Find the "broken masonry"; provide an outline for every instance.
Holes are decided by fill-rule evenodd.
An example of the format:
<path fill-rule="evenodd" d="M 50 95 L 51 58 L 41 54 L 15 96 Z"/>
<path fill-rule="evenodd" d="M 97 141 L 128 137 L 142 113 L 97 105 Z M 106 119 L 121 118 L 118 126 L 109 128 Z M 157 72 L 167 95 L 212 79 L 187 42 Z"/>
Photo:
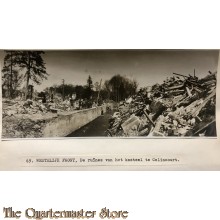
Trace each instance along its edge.
<path fill-rule="evenodd" d="M 143 88 L 133 96 L 129 97 L 126 101 L 122 102 L 118 105 L 117 111 L 114 113 L 109 121 L 109 127 L 105 134 L 108 136 L 122 136 L 126 137 L 137 136 L 160 137 L 173 136 L 177 137 L 188 136 L 216 136 L 216 119 L 215 115 L 216 99 L 216 80 L 217 72 L 209 72 L 206 77 L 199 79 L 195 74 L 186 76 L 178 73 L 173 73 L 173 76 L 164 80 L 162 84 L 156 84 L 150 87 Z"/>

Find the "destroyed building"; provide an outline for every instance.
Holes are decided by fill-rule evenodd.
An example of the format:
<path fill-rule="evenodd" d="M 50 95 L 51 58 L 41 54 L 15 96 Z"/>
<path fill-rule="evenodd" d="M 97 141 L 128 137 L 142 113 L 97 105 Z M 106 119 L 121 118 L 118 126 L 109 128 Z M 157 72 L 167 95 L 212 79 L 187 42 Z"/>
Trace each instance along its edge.
<path fill-rule="evenodd" d="M 150 87 L 143 88 L 135 95 L 120 103 L 116 112 L 114 113 L 109 121 L 109 128 L 106 132 L 106 136 L 117 137 L 130 137 L 134 136 L 161 137 L 173 137 L 216 136 L 216 82 L 217 72 L 209 72 L 206 77 L 199 79 L 195 74 L 186 76 L 174 72 L 172 77 L 165 79 L 162 84 L 156 84 Z"/>
<path fill-rule="evenodd" d="M 117 104 L 117 107 L 109 121 L 109 127 L 106 131 L 106 136 L 113 137 L 147 137 L 151 138 L 160 137 L 216 137 L 216 82 L 217 72 L 209 72 L 205 77 L 200 78 L 195 75 L 183 75 L 175 73 L 170 77 L 166 79 L 160 84 L 159 83 L 142 88 L 135 94 L 131 96 L 124 101 Z M 45 94 L 32 95 L 31 98 L 25 101 L 18 97 L 18 99 L 2 99 L 2 123 L 3 121 L 2 137 L 11 138 L 24 138 L 43 137 L 42 131 L 47 123 L 54 118 L 58 117 L 59 113 L 64 112 L 72 112 L 77 107 L 72 105 L 69 99 L 62 101 L 62 97 L 56 96 L 52 90 L 46 103 L 44 99 Z M 30 93 L 33 94 L 33 88 L 30 88 Z"/>

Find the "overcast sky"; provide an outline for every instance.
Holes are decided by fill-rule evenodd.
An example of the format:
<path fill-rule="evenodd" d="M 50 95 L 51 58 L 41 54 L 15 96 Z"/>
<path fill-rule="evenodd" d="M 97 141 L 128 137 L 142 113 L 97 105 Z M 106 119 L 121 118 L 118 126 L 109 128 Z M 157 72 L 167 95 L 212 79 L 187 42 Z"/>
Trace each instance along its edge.
<path fill-rule="evenodd" d="M 165 50 L 120 50 L 89 50 L 91 51 L 82 50 L 80 51 L 45 51 L 44 59 L 46 63 L 47 72 L 51 75 L 39 86 L 34 87 L 39 91 L 46 87 L 56 84 L 58 85 L 62 83 L 63 78 L 67 84 L 74 84 L 85 85 L 89 74 L 91 75 L 93 82 L 109 79 L 115 74 L 119 74 L 127 77 L 136 79 L 140 87 L 151 85 L 155 83 L 160 83 L 174 72 L 186 75 L 193 74 L 194 69 L 196 69 L 196 75 L 199 77 L 205 76 L 209 70 L 212 71 L 217 71 L 218 55 L 218 50 L 211 50 L 183 51 Z"/>

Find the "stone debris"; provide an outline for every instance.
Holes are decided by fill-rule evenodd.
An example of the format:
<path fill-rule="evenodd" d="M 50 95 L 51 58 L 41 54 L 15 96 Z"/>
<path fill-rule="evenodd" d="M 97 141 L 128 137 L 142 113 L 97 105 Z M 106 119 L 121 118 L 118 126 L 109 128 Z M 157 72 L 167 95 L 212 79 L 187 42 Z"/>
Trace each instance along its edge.
<path fill-rule="evenodd" d="M 49 119 L 56 118 L 60 112 L 65 112 L 68 108 L 66 102 L 62 102 L 58 104 L 49 102 L 43 104 L 41 100 L 34 101 L 29 99 L 25 101 L 20 100 L 16 100 L 2 99 L 2 118 L 3 122 L 2 137 L 11 138 L 32 138 L 43 137 L 42 131 L 46 124 Z"/>
<path fill-rule="evenodd" d="M 216 78 L 217 72 L 209 72 L 206 77 L 200 79 L 196 76 L 187 76 L 175 73 L 174 72 L 172 77 L 168 78 L 161 84 L 156 84 L 151 87 L 147 87 L 142 89 L 135 95 L 120 103 L 117 110 L 109 121 L 109 128 L 106 132 L 107 136 L 120 136 L 124 137 L 137 136 L 160 137 L 173 136 L 179 137 L 186 136 L 216 136 L 216 122 L 215 118 L 216 96 Z"/>
<path fill-rule="evenodd" d="M 8 116 L 12 116 L 18 114 L 30 114 L 28 115 L 43 113 L 56 113 L 64 111 L 70 111 L 70 104 L 69 106 L 67 102 L 65 102 L 57 104 L 48 102 L 43 104 L 41 101 L 42 100 L 36 101 L 34 101 L 29 99 L 25 101 L 17 100 L 19 101 L 13 100 L 3 99 L 3 118 Z"/>
<path fill-rule="evenodd" d="M 201 137 L 206 136 L 216 136 L 216 78 L 217 72 L 209 72 L 205 77 L 200 79 L 196 76 L 187 76 L 175 73 L 160 84 L 157 84 L 140 89 L 136 94 L 119 103 L 116 110 L 109 121 L 109 128 L 106 132 L 106 136 L 117 137 L 133 137 L 137 136 L 148 137 L 188 137 L 197 136 Z M 69 100 L 62 101 L 62 99 L 47 102 L 42 99 L 37 99 L 33 100 L 29 99 L 25 101 L 13 99 L 14 100 L 4 99 L 2 101 L 2 132 L 2 137 L 11 138 L 28 138 L 43 137 L 42 131 L 49 120 L 67 112 L 75 111 Z"/>

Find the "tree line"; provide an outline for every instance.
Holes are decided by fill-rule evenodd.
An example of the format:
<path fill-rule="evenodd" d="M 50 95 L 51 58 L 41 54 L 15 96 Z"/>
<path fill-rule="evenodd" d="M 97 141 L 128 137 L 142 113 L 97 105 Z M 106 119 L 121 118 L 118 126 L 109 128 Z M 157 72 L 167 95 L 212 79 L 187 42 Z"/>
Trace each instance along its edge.
<path fill-rule="evenodd" d="M 102 81 L 93 83 L 92 77 L 89 74 L 86 85 L 75 85 L 70 83 L 66 84 L 55 85 L 51 87 L 45 88 L 45 92 L 49 93 L 51 91 L 55 91 L 53 92 L 58 93 L 62 96 L 63 95 L 66 97 L 71 97 L 74 93 L 75 95 L 75 99 L 84 99 L 96 101 L 108 100 L 112 100 L 118 102 L 124 100 L 130 96 L 135 94 L 138 86 L 137 82 L 119 74 L 116 74 L 108 80 L 104 81 L 102 85 Z"/>
<path fill-rule="evenodd" d="M 47 79 L 48 75 L 49 75 L 46 70 L 46 64 L 44 61 L 42 56 L 45 54 L 43 51 L 5 51 L 4 64 L 2 71 L 2 85 L 3 97 L 11 98 L 11 99 L 16 97 L 21 84 L 25 84 L 24 91 L 24 98 L 27 99 L 28 98 L 29 86 L 30 80 L 37 84 L 41 84 L 43 80 Z M 127 78 L 126 76 L 121 76 L 120 74 L 116 74 L 109 79 L 102 83 L 102 81 L 93 83 L 92 77 L 89 74 L 87 81 L 84 85 L 74 85 L 74 83 L 56 85 L 46 88 L 43 92 L 53 91 L 62 95 L 63 98 L 72 96 L 72 94 L 76 94 L 76 99 L 86 99 L 95 101 L 96 100 L 112 100 L 118 102 L 125 99 L 130 96 L 134 94 L 137 90 L 138 84 L 136 80 Z"/>

